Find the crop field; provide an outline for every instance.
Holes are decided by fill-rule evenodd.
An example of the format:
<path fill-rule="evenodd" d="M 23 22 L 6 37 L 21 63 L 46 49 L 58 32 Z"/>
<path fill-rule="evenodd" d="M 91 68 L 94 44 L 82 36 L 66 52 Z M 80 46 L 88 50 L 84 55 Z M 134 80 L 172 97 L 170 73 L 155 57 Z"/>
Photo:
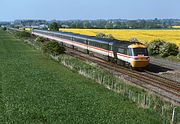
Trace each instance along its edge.
<path fill-rule="evenodd" d="M 133 103 L 113 92 L 108 90 L 96 83 L 92 80 L 86 78 L 74 72 L 69 70 L 63 66 L 58 63 L 53 61 L 47 57 L 43 56 L 41 52 L 36 50 L 22 41 L 17 39 L 2 31 L 0 31 L 0 111 L 0 123 L 19 123 L 17 124 L 26 123 L 47 123 L 51 124 L 56 123 L 103 123 L 117 123 L 150 124 L 154 123 L 155 124 L 161 123 L 161 117 L 154 111 L 139 108 Z"/>
<path fill-rule="evenodd" d="M 101 32 L 102 33 L 108 34 L 112 34 L 114 38 L 121 40 L 128 40 L 132 38 L 137 38 L 140 42 L 144 43 L 152 41 L 156 39 L 160 39 L 168 42 L 175 43 L 180 47 L 180 30 L 125 30 L 107 29 L 60 29 L 61 31 L 70 32 L 81 34 L 92 36 L 96 36 L 96 34 Z"/>

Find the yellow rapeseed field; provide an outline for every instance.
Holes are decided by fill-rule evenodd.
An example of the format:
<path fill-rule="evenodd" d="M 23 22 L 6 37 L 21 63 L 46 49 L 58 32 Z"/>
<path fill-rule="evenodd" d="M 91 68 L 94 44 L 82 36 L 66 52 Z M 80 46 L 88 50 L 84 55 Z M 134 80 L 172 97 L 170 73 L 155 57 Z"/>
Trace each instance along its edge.
<path fill-rule="evenodd" d="M 140 42 L 144 43 L 152 41 L 156 39 L 160 39 L 168 42 L 175 43 L 180 47 L 180 30 L 133 30 L 117 29 L 59 29 L 62 31 L 67 32 L 71 32 L 81 34 L 92 36 L 94 36 L 99 32 L 107 34 L 112 34 L 114 38 L 121 40 L 128 40 L 132 38 L 137 38 Z"/>

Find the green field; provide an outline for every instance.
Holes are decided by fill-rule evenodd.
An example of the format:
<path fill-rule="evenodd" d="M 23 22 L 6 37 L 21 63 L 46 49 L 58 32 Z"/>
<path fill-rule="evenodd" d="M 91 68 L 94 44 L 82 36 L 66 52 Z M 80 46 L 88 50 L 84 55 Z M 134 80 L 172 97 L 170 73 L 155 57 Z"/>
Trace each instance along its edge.
<path fill-rule="evenodd" d="M 14 37 L 0 30 L 0 123 L 2 124 L 6 123 L 10 124 L 18 123 L 16 124 L 34 123 L 38 124 L 43 123 L 53 124 L 68 123 L 76 124 L 87 123 L 91 124 L 94 123 L 108 123 L 131 124 L 157 124 L 162 123 L 161 117 L 154 112 L 145 109 L 139 108 L 133 103 L 113 92 L 108 90 L 91 80 L 81 76 L 76 73 L 69 70 L 63 66 L 49 59 L 40 52 L 25 44 L 23 41 L 15 39 Z"/>

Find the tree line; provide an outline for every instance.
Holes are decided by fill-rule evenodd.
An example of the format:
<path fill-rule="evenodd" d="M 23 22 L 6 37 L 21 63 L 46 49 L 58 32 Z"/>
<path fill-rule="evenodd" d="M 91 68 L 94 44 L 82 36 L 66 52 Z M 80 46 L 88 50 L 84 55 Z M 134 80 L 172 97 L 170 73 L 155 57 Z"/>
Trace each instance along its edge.
<path fill-rule="evenodd" d="M 162 19 L 144 20 L 129 20 L 115 19 L 113 20 L 81 20 L 63 21 L 62 21 L 57 22 L 63 26 L 61 27 L 70 28 L 83 28 L 88 29 L 86 28 L 108 29 L 156 29 L 167 28 L 171 28 L 171 26 L 176 25 L 180 25 L 180 20 L 168 19 Z"/>
<path fill-rule="evenodd" d="M 154 18 L 156 19 L 147 19 L 149 20 L 141 19 L 135 20 L 117 19 L 113 19 L 105 20 L 101 19 L 95 20 L 68 20 L 62 21 L 54 20 L 50 21 L 42 20 L 15 20 L 12 24 L 3 22 L 3 24 L 1 22 L 0 25 L 1 25 L 10 24 L 8 25 L 15 26 L 29 26 L 45 25 L 49 25 L 54 22 L 58 23 L 58 27 L 67 28 L 79 28 L 88 29 L 86 28 L 95 29 L 159 29 L 170 28 L 173 26 L 180 26 L 180 19 L 160 19 Z"/>

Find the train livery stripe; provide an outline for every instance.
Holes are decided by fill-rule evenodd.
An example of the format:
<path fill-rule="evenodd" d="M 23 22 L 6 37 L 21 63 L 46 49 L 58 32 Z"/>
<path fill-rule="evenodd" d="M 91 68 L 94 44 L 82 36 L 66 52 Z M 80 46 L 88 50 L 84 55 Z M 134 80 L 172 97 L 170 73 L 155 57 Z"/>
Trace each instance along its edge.
<path fill-rule="evenodd" d="M 33 32 L 33 34 L 37 35 L 51 39 L 66 43 L 68 43 L 72 45 L 81 47 L 85 47 L 85 49 L 87 49 L 91 51 L 97 52 L 108 56 L 109 51 L 104 49 L 92 46 L 91 46 L 84 44 L 76 42 L 69 40 L 64 39 L 52 36 L 50 36 L 38 33 Z"/>
<path fill-rule="evenodd" d="M 86 49 L 91 50 L 89 51 L 97 52 L 101 54 L 109 56 L 114 57 L 113 52 L 114 51 L 109 51 L 104 49 L 92 46 L 91 46 L 77 42 L 72 41 L 70 40 L 64 39 L 57 37 L 53 36 L 49 36 L 44 34 L 33 32 L 33 34 L 41 36 L 47 38 L 62 42 L 70 44 L 76 46 Z M 140 58 L 149 57 L 147 56 L 129 56 L 124 54 L 118 53 L 117 52 L 117 56 L 120 60 L 121 59 L 125 61 L 129 61 L 127 62 L 131 61 L 128 59 Z"/>

